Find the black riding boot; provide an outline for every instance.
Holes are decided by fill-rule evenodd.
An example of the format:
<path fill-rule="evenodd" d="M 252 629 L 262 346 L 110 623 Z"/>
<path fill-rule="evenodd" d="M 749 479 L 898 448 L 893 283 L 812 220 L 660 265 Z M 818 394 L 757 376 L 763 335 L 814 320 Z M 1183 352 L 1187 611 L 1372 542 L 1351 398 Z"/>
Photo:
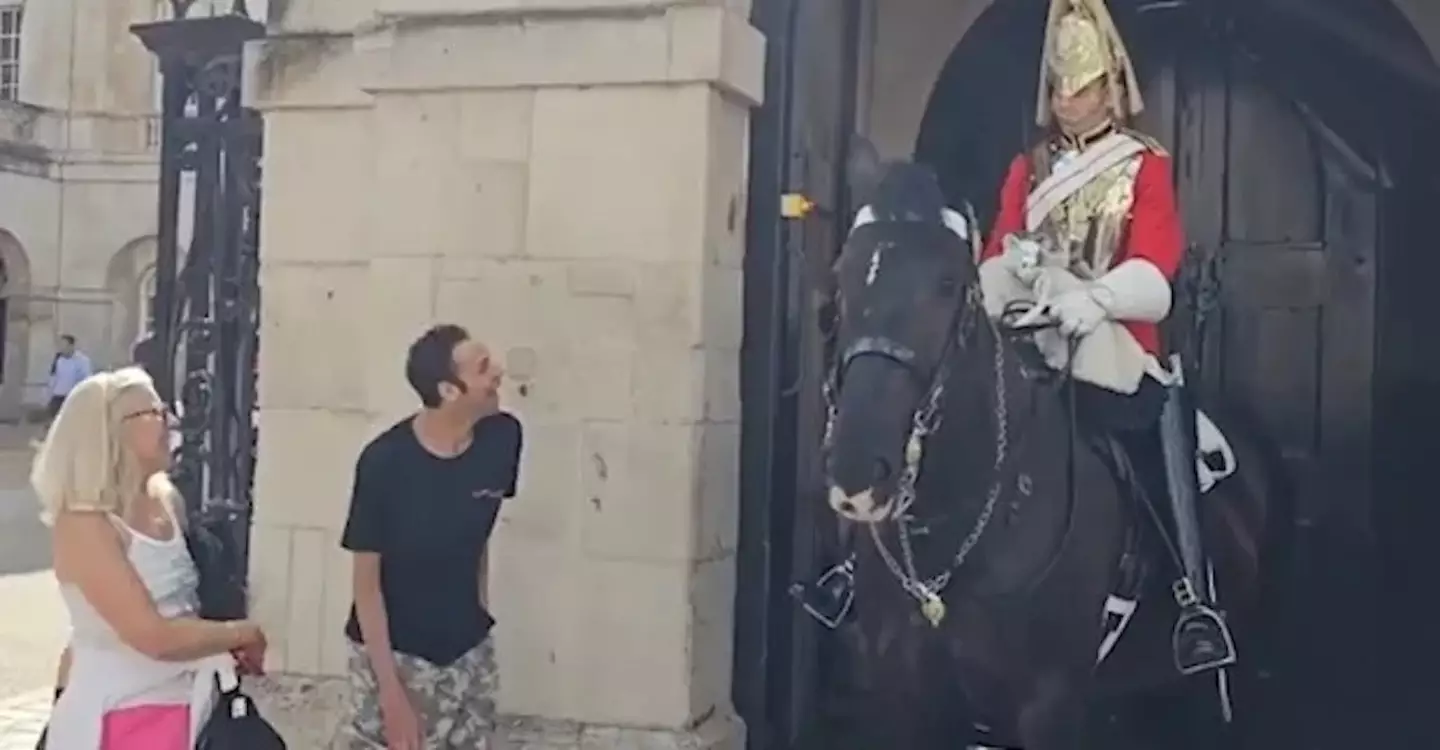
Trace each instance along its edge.
<path fill-rule="evenodd" d="M 1160 435 L 1166 473 L 1166 488 L 1175 531 L 1174 540 L 1183 576 L 1173 584 L 1172 590 L 1181 612 L 1172 635 L 1175 662 L 1178 670 L 1186 675 L 1235 664 L 1237 657 L 1234 642 L 1222 614 L 1216 610 L 1200 527 L 1197 501 L 1199 492 L 1196 471 L 1198 452 L 1196 441 L 1195 408 L 1190 404 L 1182 386 L 1168 388 L 1161 416 Z"/>
<path fill-rule="evenodd" d="M 831 567 L 811 583 L 794 583 L 789 591 L 800 603 L 807 613 L 830 629 L 838 628 L 847 617 L 853 604 L 854 586 L 855 557 L 852 552 L 844 561 Z"/>

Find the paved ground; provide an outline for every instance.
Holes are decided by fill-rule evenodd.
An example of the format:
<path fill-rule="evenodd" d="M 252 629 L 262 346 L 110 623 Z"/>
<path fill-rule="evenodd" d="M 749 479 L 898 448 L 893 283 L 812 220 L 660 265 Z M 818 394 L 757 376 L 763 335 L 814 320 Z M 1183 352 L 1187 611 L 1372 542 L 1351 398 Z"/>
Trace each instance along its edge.
<path fill-rule="evenodd" d="M 0 425 L 0 750 L 31 750 L 47 712 L 57 659 L 64 642 L 67 622 L 51 571 L 48 532 L 38 519 L 38 505 L 28 486 L 27 474 L 32 453 L 27 443 L 35 434 L 10 425 Z"/>
<path fill-rule="evenodd" d="M 50 699 L 48 690 L 43 689 L 26 695 L 13 697 L 7 700 L 0 700 L 0 750 L 33 750 L 47 718 Z"/>

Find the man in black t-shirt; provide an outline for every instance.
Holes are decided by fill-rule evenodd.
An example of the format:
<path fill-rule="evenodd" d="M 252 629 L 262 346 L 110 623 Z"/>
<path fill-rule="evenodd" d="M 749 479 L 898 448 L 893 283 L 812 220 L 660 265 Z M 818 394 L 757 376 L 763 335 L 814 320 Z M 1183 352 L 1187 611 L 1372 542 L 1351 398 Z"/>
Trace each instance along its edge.
<path fill-rule="evenodd" d="M 512 415 L 499 411 L 498 390 L 503 370 L 487 349 L 459 326 L 439 325 L 425 332 L 409 349 L 405 375 L 424 406 L 368 443 L 357 461 L 351 504 L 341 544 L 354 555 L 354 603 L 345 631 L 350 643 L 349 674 L 352 688 L 347 719 L 341 724 L 335 747 L 354 750 L 384 747 L 394 750 L 484 750 L 490 746 L 498 681 L 486 592 L 486 549 L 502 500 L 514 496 L 522 442 L 522 426 Z"/>

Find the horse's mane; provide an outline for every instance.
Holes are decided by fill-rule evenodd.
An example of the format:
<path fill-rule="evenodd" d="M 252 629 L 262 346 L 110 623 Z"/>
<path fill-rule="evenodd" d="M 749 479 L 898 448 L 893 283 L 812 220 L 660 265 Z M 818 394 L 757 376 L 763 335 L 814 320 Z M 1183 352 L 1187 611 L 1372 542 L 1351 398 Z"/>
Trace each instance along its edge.
<path fill-rule="evenodd" d="M 916 221 L 941 223 L 946 202 L 935 172 L 927 166 L 908 162 L 893 162 L 888 164 L 879 183 L 875 189 L 871 208 L 878 221 Z"/>

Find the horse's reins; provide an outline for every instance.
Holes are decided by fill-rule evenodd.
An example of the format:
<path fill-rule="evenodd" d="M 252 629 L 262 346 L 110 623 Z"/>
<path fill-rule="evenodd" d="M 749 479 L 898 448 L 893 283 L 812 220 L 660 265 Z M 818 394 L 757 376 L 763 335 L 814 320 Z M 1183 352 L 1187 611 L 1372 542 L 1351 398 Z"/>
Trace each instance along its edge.
<path fill-rule="evenodd" d="M 929 580 L 920 579 L 910 538 L 912 517 L 906 513 L 915 500 L 915 485 L 923 452 L 923 439 L 938 430 L 945 384 L 950 373 L 949 360 L 956 347 L 964 349 L 975 328 L 972 321 L 983 314 L 978 289 L 973 285 L 967 288 L 967 298 L 952 320 L 939 363 L 923 398 L 912 419 L 912 429 L 906 445 L 905 458 L 892 517 L 897 527 L 901 557 L 898 561 L 880 536 L 879 524 L 869 524 L 872 540 L 883 561 L 905 591 L 918 601 L 923 615 L 937 628 L 947 613 L 941 595 L 984 535 L 999 499 L 1019 466 L 1009 450 L 1008 400 L 1005 385 L 1005 340 L 998 323 L 987 320 L 995 337 L 995 386 L 996 450 L 992 483 L 981 511 L 947 568 Z M 850 363 L 863 356 L 879 356 L 903 367 L 915 376 L 915 351 L 883 336 L 864 336 L 845 349 L 824 388 L 828 412 L 824 446 L 828 452 L 835 415 L 834 396 Z M 1068 486 L 1073 494 L 1076 475 L 1073 384 L 1070 405 L 1071 434 L 1067 467 Z M 1043 580 L 1055 563 L 1053 559 L 1038 579 Z M 1023 482 L 1018 489 L 1028 496 Z M 1069 514 L 1074 513 L 1072 496 Z M 1075 343 L 1071 342 L 1072 360 Z M 1067 517 L 1067 526 L 1074 521 Z"/>
<path fill-rule="evenodd" d="M 972 332 L 978 330 L 973 322 L 983 314 L 978 287 L 972 284 L 966 290 L 966 302 L 959 307 L 948 329 L 946 344 L 920 407 L 914 414 L 893 514 L 899 536 L 901 559 L 897 560 L 881 538 L 877 524 L 869 524 L 872 540 L 886 565 L 905 591 L 919 602 L 923 613 L 933 626 L 938 626 L 945 616 L 945 606 L 940 596 L 983 536 L 1016 462 L 1009 460 L 1008 400 L 1005 391 L 1004 364 L 1004 345 L 995 323 L 987 321 L 996 337 L 995 371 L 997 440 L 992 484 L 983 507 L 948 568 L 930 580 L 922 580 L 917 570 L 911 539 L 909 508 L 913 504 L 925 437 L 939 429 L 945 382 L 950 374 L 949 361 L 956 347 L 965 348 Z M 916 374 L 913 351 L 884 337 L 861 337 L 845 350 L 826 385 L 828 415 L 825 446 L 828 450 L 835 413 L 833 392 L 837 392 L 846 368 L 861 356 L 879 356 L 905 367 L 912 375 Z"/>

